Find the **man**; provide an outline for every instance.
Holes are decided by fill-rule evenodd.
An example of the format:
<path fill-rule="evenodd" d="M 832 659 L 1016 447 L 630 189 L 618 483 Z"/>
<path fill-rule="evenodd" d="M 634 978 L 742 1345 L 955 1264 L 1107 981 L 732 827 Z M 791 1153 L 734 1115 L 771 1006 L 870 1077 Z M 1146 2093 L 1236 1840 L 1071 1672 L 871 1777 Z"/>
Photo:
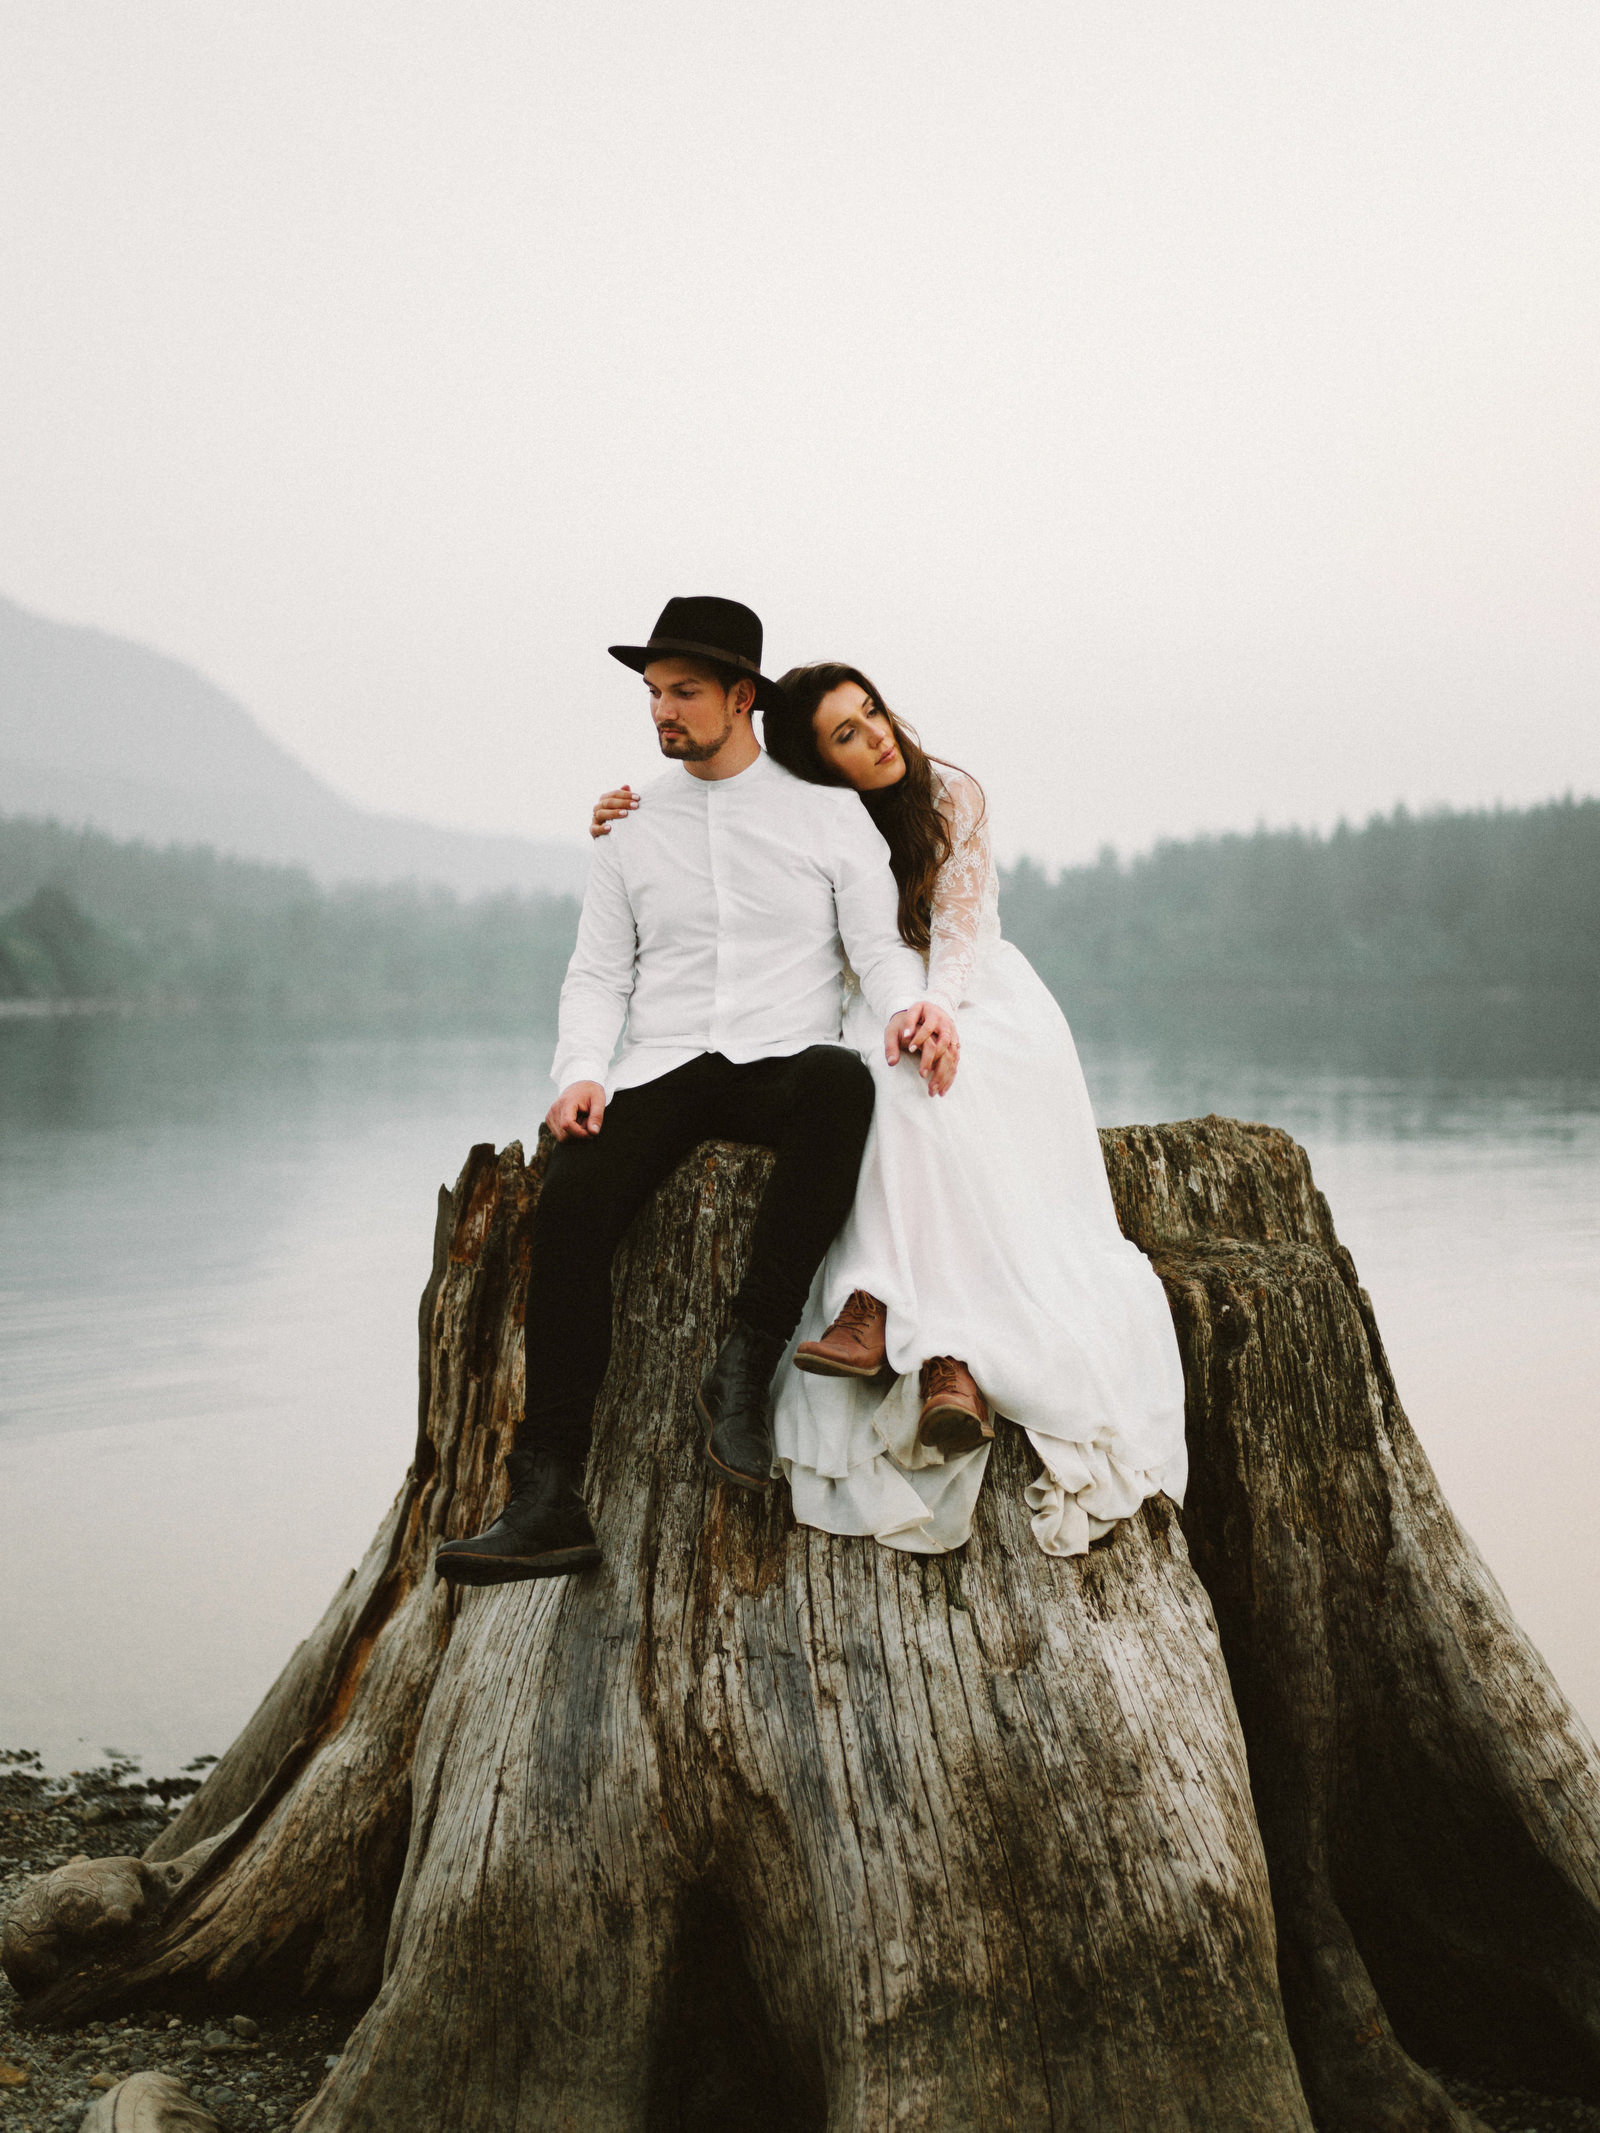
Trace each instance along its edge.
<path fill-rule="evenodd" d="M 709 1461 L 720 1480 L 749 1488 L 770 1487 L 773 1459 L 768 1389 L 817 1269 L 852 1200 L 873 1104 L 872 1076 L 858 1055 L 838 1044 L 844 955 L 884 1023 L 887 1057 L 911 1050 L 934 1088 L 953 1075 L 953 1023 L 944 1008 L 923 999 L 923 960 L 900 940 L 886 846 L 853 791 L 806 784 L 773 765 L 754 737 L 753 711 L 777 697 L 761 670 L 761 621 L 739 602 L 702 597 L 670 600 L 646 646 L 611 646 L 611 655 L 644 676 L 661 751 L 680 766 L 648 789 L 637 812 L 596 848 L 574 954 L 562 989 L 550 1129 L 557 1138 L 534 1219 L 526 1332 L 526 1412 L 507 1461 L 512 1495 L 486 1532 L 440 1547 L 438 1573 L 473 1585 L 542 1577 L 593 1567 L 601 1556 L 582 1496 L 593 1410 L 611 1351 L 611 1258 L 642 1203 L 691 1148 L 712 1136 L 771 1145 L 777 1155 L 728 1335 L 697 1394 Z"/>

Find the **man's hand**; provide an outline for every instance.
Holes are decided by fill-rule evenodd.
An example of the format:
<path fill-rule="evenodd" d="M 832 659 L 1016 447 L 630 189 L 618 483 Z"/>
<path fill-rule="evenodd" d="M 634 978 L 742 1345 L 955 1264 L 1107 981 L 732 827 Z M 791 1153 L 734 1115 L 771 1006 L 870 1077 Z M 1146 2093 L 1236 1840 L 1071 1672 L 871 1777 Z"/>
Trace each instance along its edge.
<path fill-rule="evenodd" d="M 889 1065 L 897 1064 L 903 1050 L 919 1055 L 919 1071 L 931 1095 L 943 1095 L 953 1083 L 959 1060 L 959 1038 L 954 1018 L 945 1008 L 924 1000 L 892 1017 L 885 1030 L 885 1055 Z"/>
<path fill-rule="evenodd" d="M 605 1090 L 601 1084 L 591 1081 L 579 1081 L 564 1089 L 546 1114 L 546 1123 L 557 1140 L 592 1137 L 600 1133 L 606 1102 Z"/>

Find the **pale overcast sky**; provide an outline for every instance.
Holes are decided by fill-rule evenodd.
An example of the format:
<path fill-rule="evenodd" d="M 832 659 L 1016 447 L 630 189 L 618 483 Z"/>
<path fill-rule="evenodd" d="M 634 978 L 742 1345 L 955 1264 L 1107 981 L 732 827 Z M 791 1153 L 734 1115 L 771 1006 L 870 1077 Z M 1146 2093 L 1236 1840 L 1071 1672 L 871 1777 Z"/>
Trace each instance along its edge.
<path fill-rule="evenodd" d="M 667 594 L 716 590 L 749 600 L 767 620 L 770 672 L 798 658 L 848 657 L 989 787 L 1000 849 L 1062 859 L 1195 830 L 1600 789 L 1600 8 L 1525 0 L 940 5 L 940 0 L 544 5 L 338 0 L 3 0 L 0 19 L 0 591 L 50 614 L 127 633 L 203 667 L 313 767 L 359 801 L 466 826 L 576 835 L 599 785 L 657 772 L 638 685 L 602 648 L 645 633 Z"/>

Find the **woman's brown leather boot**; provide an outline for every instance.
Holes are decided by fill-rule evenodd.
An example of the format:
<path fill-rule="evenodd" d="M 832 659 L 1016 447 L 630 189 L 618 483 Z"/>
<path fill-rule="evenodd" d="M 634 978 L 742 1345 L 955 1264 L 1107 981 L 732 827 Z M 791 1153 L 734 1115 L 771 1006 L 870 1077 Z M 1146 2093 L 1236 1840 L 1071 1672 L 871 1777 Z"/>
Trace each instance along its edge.
<path fill-rule="evenodd" d="M 994 1424 L 989 1406 L 963 1361 L 948 1357 L 929 1358 L 921 1367 L 919 1386 L 923 1402 L 917 1431 L 918 1444 L 941 1452 L 947 1460 L 974 1449 L 994 1436 Z"/>

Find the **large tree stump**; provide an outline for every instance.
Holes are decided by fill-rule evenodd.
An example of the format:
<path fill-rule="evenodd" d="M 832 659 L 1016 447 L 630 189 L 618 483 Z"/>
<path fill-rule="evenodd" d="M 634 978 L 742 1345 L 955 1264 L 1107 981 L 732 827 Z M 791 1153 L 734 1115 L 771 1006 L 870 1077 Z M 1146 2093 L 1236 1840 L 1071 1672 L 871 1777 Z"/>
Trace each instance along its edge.
<path fill-rule="evenodd" d="M 162 1900 L 73 1936 L 34 1890 L 31 1947 L 53 1930 L 51 1963 L 24 1984 L 37 2020 L 183 1993 L 333 1996 L 371 2004 L 302 2124 L 311 2133 L 713 2128 L 748 2121 L 800 2128 L 1348 2129 L 1468 2126 L 1412 2057 L 1600 2092 L 1600 1762 L 1448 1511 L 1401 1413 L 1368 1307 L 1300 1151 L 1284 1135 L 1218 1120 L 1104 1136 L 1119 1212 L 1168 1283 L 1188 1373 L 1193 1490 L 1183 1522 L 1159 1499 L 1085 1559 L 1042 1557 L 1020 1501 L 1032 1455 L 1002 1429 L 970 1544 L 958 1556 L 923 1560 L 794 1527 L 781 1487 L 766 1501 L 718 1488 L 702 1461 L 690 1394 L 725 1321 L 768 1158 L 753 1149 L 701 1148 L 643 1214 L 617 1263 L 617 1342 L 588 1486 L 607 1560 L 593 1578 L 455 1592 L 431 1578 L 432 1548 L 481 1524 L 499 1493 L 499 1453 L 522 1400 L 520 1318 L 542 1155 L 477 1148 L 441 1209 L 423 1319 L 417 1459 L 372 1549 L 228 1755 L 151 1853 Z"/>
<path fill-rule="evenodd" d="M 1256 1809 L 1271 1868 L 1285 1997 L 1302 2073 L 1319 2125 L 1381 2129 L 1451 2125 L 1451 2112 L 1394 2041 L 1438 2064 L 1488 2068 L 1511 2084 L 1600 2095 L 1600 1767 L 1593 1742 L 1519 1628 L 1482 1558 L 1453 1518 L 1401 1406 L 1369 1301 L 1300 1150 L 1284 1135 L 1207 1120 L 1200 1128 L 1133 1129 L 1104 1137 L 1121 1219 L 1164 1275 L 1185 1359 L 1192 1483 L 1184 1524 L 1218 1620 L 1250 1756 Z"/>

